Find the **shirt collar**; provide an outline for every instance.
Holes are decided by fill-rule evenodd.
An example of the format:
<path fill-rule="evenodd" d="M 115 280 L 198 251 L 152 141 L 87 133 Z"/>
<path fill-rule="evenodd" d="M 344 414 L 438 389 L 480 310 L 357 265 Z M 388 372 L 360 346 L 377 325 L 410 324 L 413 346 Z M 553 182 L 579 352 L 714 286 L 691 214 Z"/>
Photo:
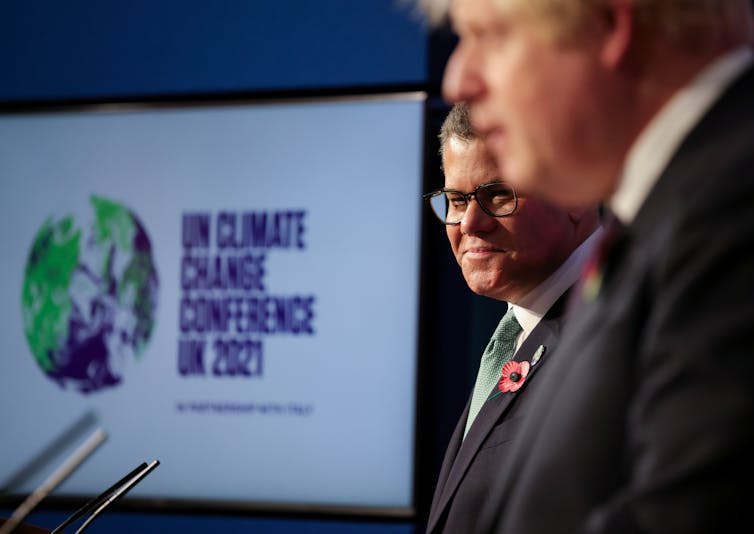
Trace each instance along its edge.
<path fill-rule="evenodd" d="M 687 86 L 679 90 L 661 109 L 643 130 L 632 146 L 627 156 L 618 188 L 609 201 L 609 206 L 618 219 L 626 225 L 632 222 L 649 193 L 683 140 L 725 90 L 752 62 L 753 52 L 747 45 L 731 51 L 722 56 L 707 67 Z"/>
<path fill-rule="evenodd" d="M 561 266 L 543 282 L 530 292 L 515 305 L 509 304 L 513 309 L 515 316 L 522 328 L 522 334 L 518 339 L 517 348 L 522 343 L 552 306 L 565 292 L 571 286 L 578 280 L 584 265 L 590 256 L 593 249 L 603 231 L 601 227 L 596 230 L 576 248 Z"/>

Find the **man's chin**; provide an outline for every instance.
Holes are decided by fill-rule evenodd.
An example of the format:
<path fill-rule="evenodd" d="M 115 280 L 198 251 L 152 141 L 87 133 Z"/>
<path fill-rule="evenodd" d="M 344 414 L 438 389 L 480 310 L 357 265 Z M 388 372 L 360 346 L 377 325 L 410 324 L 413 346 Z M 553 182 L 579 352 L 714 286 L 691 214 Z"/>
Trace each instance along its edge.
<path fill-rule="evenodd" d="M 481 279 L 476 278 L 472 279 L 467 278 L 467 283 L 469 287 L 475 294 L 486 297 L 498 300 L 508 300 L 504 298 L 506 291 L 500 282 L 495 280 Z"/>

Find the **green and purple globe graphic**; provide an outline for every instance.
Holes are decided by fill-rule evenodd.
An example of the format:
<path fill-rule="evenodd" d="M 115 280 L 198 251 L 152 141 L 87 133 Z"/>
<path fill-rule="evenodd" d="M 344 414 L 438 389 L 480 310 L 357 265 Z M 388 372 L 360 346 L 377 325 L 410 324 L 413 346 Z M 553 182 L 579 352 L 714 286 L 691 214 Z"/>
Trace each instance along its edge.
<path fill-rule="evenodd" d="M 132 361 L 139 359 L 143 354 L 154 328 L 158 287 L 158 278 L 149 238 L 142 224 L 129 209 L 118 203 L 93 195 L 83 213 L 47 219 L 35 236 L 26 264 L 22 296 L 22 311 L 26 337 L 36 362 L 48 377 L 64 388 L 72 388 L 83 393 L 90 393 L 115 386 L 122 381 L 124 371 Z"/>

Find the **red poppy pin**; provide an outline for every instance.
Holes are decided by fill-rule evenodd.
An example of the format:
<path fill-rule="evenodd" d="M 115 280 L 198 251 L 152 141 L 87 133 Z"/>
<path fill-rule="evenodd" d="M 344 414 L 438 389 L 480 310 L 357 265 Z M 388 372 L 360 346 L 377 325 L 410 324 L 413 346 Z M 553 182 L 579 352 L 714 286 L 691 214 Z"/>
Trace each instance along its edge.
<path fill-rule="evenodd" d="M 487 400 L 491 400 L 507 392 L 515 392 L 521 388 L 529 373 L 531 366 L 530 362 L 526 361 L 516 362 L 518 361 L 508 361 L 502 367 L 501 374 L 501 378 L 498 383 L 497 388 L 498 391 L 494 392 Z M 544 346 L 540 346 L 534 356 L 538 360 L 541 355 L 544 351 Z"/>
<path fill-rule="evenodd" d="M 514 392 L 521 388 L 521 387 L 525 381 L 530 369 L 530 365 L 528 361 L 516 362 L 518 361 L 509 361 L 503 365 L 502 370 L 501 378 L 497 385 L 500 392 Z"/>

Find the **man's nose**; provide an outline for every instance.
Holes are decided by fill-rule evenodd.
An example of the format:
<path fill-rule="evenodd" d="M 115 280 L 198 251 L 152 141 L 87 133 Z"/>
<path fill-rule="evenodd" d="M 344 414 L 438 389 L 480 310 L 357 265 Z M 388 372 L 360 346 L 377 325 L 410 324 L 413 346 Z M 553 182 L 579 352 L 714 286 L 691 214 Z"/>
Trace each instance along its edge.
<path fill-rule="evenodd" d="M 489 231 L 494 224 L 494 218 L 482 210 L 476 198 L 471 198 L 460 224 L 461 228 L 461 232 L 467 235 L 471 235 L 483 232 Z"/>
<path fill-rule="evenodd" d="M 461 41 L 456 47 L 448 61 L 445 70 L 443 80 L 443 95 L 446 101 L 453 103 L 465 101 L 469 103 L 483 92 L 483 84 L 476 67 L 477 61 L 473 48 Z"/>

